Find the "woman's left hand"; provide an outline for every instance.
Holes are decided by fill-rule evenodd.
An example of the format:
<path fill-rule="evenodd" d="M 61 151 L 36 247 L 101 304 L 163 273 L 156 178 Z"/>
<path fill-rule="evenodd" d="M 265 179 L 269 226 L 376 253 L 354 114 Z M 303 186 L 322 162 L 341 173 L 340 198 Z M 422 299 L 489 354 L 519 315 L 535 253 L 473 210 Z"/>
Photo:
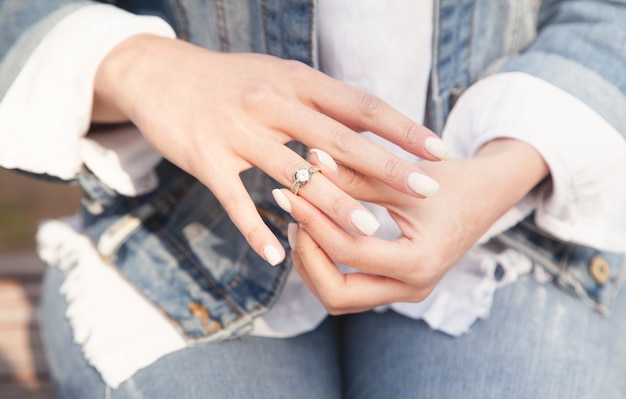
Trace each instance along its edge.
<path fill-rule="evenodd" d="M 352 235 L 301 197 L 295 196 L 287 190 L 275 190 L 274 194 L 279 204 L 293 215 L 300 225 L 291 224 L 289 231 L 295 268 L 309 288 L 331 314 L 354 313 L 395 302 L 419 302 L 426 298 L 445 274 L 477 241 L 499 217 L 515 204 L 548 174 L 548 167 L 535 149 L 526 143 L 511 139 L 498 139 L 484 145 L 474 158 L 454 159 L 444 163 L 423 162 L 419 165 L 426 173 L 440 182 L 440 191 L 431 198 L 419 200 L 390 189 L 382 183 L 336 164 L 324 153 L 313 151 L 311 162 L 320 166 L 324 175 L 355 198 L 385 206 L 401 231 L 401 237 L 391 241 L 368 236 Z M 342 274 L 334 262 L 350 266 L 361 272 Z"/>

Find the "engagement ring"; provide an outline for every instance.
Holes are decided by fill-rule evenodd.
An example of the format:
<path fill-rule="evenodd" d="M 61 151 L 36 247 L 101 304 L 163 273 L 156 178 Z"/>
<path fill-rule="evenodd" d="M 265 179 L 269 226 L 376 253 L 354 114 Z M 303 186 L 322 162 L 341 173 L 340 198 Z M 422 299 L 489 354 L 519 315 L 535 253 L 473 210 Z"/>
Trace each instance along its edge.
<path fill-rule="evenodd" d="M 297 169 L 294 175 L 294 182 L 291 188 L 291 192 L 297 195 L 300 188 L 305 185 L 311 180 L 314 173 L 319 171 L 321 169 L 316 166 L 312 166 L 308 168 L 303 168 Z"/>

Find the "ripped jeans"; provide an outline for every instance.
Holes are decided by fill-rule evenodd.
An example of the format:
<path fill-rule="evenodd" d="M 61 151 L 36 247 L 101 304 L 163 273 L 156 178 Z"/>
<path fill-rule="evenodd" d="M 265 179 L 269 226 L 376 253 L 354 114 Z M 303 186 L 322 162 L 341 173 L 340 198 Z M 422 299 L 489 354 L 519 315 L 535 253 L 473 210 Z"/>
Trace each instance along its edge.
<path fill-rule="evenodd" d="M 621 399 L 626 397 L 626 296 L 622 290 L 615 298 L 612 315 L 604 317 L 593 311 L 575 296 L 569 295 L 552 283 L 541 284 L 528 275 L 497 291 L 489 318 L 477 322 L 468 333 L 456 339 L 432 330 L 424 323 L 401 316 L 393 312 L 379 313 L 372 312 L 329 318 L 312 332 L 291 339 L 273 339 L 253 337 L 204 344 L 172 353 L 142 370 L 115 390 L 108 388 L 95 370 L 86 363 L 79 346 L 73 342 L 71 329 L 64 315 L 67 304 L 58 290 L 65 277 L 64 272 L 50 267 L 45 277 L 42 308 L 42 332 L 51 374 L 59 398 L 368 398 L 531 398 Z"/>

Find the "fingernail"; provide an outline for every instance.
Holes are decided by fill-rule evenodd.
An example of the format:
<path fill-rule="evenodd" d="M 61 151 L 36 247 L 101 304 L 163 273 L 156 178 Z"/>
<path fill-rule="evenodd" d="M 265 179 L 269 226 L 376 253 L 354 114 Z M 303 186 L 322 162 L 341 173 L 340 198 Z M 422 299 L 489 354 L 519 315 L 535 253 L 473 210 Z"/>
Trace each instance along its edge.
<path fill-rule="evenodd" d="M 376 218 L 370 213 L 361 209 L 357 209 L 352 212 L 350 216 L 350 220 L 359 231 L 366 235 L 372 235 L 380 226 L 380 224 Z"/>
<path fill-rule="evenodd" d="M 415 192 L 426 197 L 430 197 L 438 191 L 439 185 L 436 181 L 429 177 L 423 174 L 416 172 L 412 172 L 408 177 L 407 182 L 409 187 Z"/>
<path fill-rule="evenodd" d="M 446 160 L 452 157 L 452 152 L 448 145 L 444 141 L 437 137 L 427 137 L 424 143 L 425 149 L 432 155 L 442 160 Z"/>
<path fill-rule="evenodd" d="M 320 163 L 328 169 L 333 172 L 337 171 L 338 166 L 334 159 L 327 153 L 325 151 L 318 149 L 311 149 L 310 152 L 316 154 Z"/>
<path fill-rule="evenodd" d="M 272 265 L 273 266 L 275 266 L 282 261 L 282 257 L 280 253 L 276 247 L 272 245 L 268 245 L 264 247 L 263 251 L 266 261 Z"/>
<path fill-rule="evenodd" d="M 298 226 L 296 223 L 289 223 L 288 226 L 288 240 L 290 247 L 290 248 L 295 249 L 297 240 Z"/>
<path fill-rule="evenodd" d="M 291 213 L 292 210 L 291 205 L 289 201 L 283 192 L 279 189 L 272 189 L 272 194 L 276 202 L 279 206 L 280 208 L 289 213 Z"/>

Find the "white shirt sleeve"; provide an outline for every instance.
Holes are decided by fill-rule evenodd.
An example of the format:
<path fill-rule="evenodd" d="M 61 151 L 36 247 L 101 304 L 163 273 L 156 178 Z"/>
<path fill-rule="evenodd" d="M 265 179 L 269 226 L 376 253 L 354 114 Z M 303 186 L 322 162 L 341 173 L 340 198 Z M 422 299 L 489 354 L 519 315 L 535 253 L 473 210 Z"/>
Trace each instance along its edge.
<path fill-rule="evenodd" d="M 156 183 L 156 179 L 150 175 L 153 167 L 161 157 L 150 148 L 135 127 L 118 129 L 110 136 L 103 134 L 88 138 L 85 137 L 90 125 L 93 97 L 93 83 L 98 66 L 109 51 L 123 40 L 137 34 L 146 33 L 175 38 L 174 30 L 161 18 L 150 16 L 138 16 L 112 6 L 103 4 L 83 7 L 63 18 L 44 38 L 34 50 L 0 104 L 0 166 L 11 169 L 15 168 L 39 174 L 43 173 L 66 180 L 76 177 L 84 163 L 93 170 L 106 172 L 102 178 L 112 188 L 125 195 L 137 195 L 150 189 Z"/>
<path fill-rule="evenodd" d="M 485 239 L 511 226 L 534 209 L 536 224 L 558 238 L 606 250 L 622 252 L 626 249 L 626 139 L 594 111 L 577 98 L 543 80 L 524 73 L 513 72 L 495 75 L 478 82 L 463 94 L 451 112 L 443 134 L 444 139 L 452 148 L 457 157 L 471 157 L 487 141 L 501 137 L 515 138 L 527 142 L 537 149 L 549 166 L 552 184 L 545 185 L 525 198 L 513 209 L 499 220 L 486 235 Z"/>

